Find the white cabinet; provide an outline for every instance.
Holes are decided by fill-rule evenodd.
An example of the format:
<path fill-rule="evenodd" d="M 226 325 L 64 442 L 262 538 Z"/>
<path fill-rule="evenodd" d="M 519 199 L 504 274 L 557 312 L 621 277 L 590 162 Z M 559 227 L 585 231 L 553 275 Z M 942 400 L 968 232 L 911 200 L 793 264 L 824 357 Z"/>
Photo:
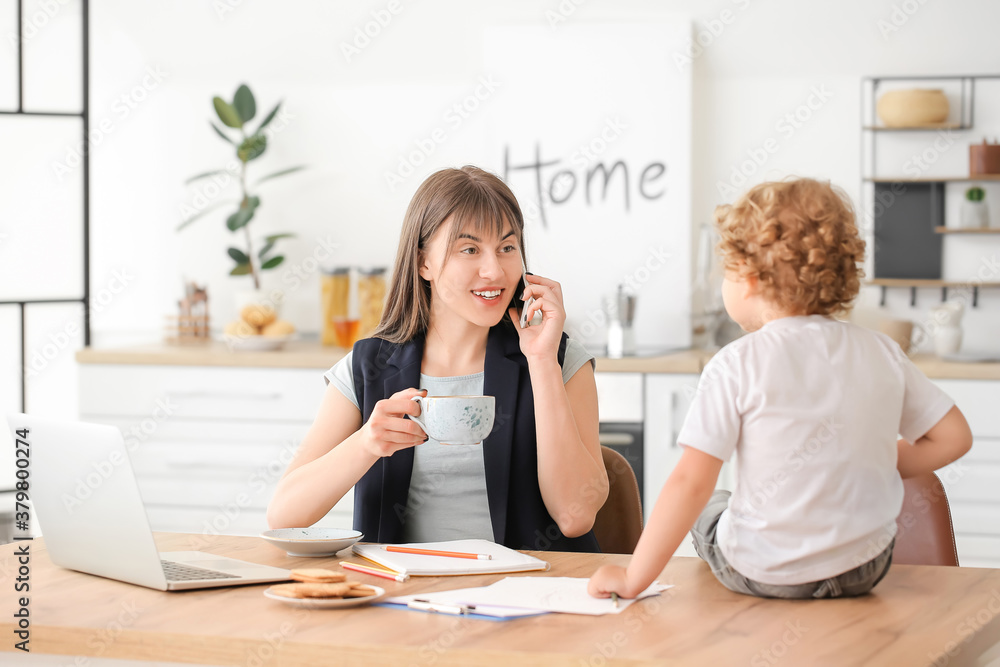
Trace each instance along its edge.
<path fill-rule="evenodd" d="M 80 417 L 83 421 L 115 425 L 122 430 L 153 530 L 165 531 L 254 535 L 267 528 L 265 512 L 277 482 L 316 415 L 325 388 L 321 370 L 115 364 L 80 364 Z M 351 527 L 353 519 L 353 490 L 318 525 Z"/>
<path fill-rule="evenodd" d="M 951 510 L 961 566 L 1000 568 L 1000 409 L 1000 382 L 973 380 L 936 380 L 936 384 L 952 397 L 969 422 L 974 440 L 972 449 L 966 456 L 938 472 L 946 489 Z"/>

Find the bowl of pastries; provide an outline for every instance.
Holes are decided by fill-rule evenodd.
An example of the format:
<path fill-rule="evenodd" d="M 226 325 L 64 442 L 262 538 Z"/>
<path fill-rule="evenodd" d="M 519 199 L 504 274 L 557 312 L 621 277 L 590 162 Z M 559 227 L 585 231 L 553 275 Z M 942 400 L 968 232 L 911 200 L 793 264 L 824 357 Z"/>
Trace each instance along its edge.
<path fill-rule="evenodd" d="M 239 319 L 229 322 L 224 329 L 223 339 L 232 351 L 262 351 L 279 349 L 295 336 L 295 328 L 290 322 L 279 319 L 276 310 L 270 305 L 258 303 L 251 303 L 241 307 Z"/>

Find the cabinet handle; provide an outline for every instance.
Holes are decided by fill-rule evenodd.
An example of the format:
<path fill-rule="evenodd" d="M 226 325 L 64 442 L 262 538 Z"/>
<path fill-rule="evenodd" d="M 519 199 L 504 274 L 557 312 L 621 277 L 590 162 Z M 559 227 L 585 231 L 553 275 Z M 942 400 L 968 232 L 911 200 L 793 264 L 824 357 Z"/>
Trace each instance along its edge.
<path fill-rule="evenodd" d="M 190 392 L 166 392 L 167 398 L 227 398 L 240 399 L 263 400 L 272 400 L 281 399 L 282 393 L 265 393 L 227 392 L 202 392 L 192 391 Z"/>
<path fill-rule="evenodd" d="M 606 432 L 599 434 L 599 441 L 601 445 L 612 447 L 623 447 L 631 445 L 635 442 L 635 438 L 631 434 L 625 433 Z"/>

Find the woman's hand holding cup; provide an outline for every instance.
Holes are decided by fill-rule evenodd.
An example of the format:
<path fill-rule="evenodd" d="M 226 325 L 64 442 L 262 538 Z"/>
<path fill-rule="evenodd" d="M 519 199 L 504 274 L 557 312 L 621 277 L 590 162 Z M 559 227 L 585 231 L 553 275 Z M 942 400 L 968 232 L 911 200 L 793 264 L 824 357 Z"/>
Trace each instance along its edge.
<path fill-rule="evenodd" d="M 427 391 L 411 388 L 396 393 L 388 398 L 377 402 L 368 421 L 362 428 L 366 450 L 379 457 L 389 456 L 397 451 L 417 445 L 427 441 L 427 435 L 417 423 L 404 417 L 407 415 L 420 416 L 420 407 L 411 399 L 415 396 L 425 396 Z"/>

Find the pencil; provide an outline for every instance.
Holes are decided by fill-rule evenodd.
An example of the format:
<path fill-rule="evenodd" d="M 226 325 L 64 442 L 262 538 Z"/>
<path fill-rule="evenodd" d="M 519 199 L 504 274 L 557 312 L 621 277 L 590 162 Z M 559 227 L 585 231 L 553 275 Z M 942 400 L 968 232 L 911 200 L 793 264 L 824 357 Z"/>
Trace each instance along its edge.
<path fill-rule="evenodd" d="M 363 565 L 345 562 L 341 561 L 340 566 L 346 569 L 363 573 L 378 577 L 394 580 L 398 582 L 407 582 L 410 576 L 406 574 L 399 574 L 391 571 L 368 567 Z"/>
<path fill-rule="evenodd" d="M 447 557 L 486 560 L 492 560 L 492 556 L 488 554 L 479 554 L 462 552 L 442 551 L 390 545 L 383 548 L 387 551 L 394 552 Z"/>
<path fill-rule="evenodd" d="M 619 597 L 617 593 L 613 592 L 612 591 L 611 596 L 613 603 L 613 607 L 617 609 L 619 608 Z"/>

